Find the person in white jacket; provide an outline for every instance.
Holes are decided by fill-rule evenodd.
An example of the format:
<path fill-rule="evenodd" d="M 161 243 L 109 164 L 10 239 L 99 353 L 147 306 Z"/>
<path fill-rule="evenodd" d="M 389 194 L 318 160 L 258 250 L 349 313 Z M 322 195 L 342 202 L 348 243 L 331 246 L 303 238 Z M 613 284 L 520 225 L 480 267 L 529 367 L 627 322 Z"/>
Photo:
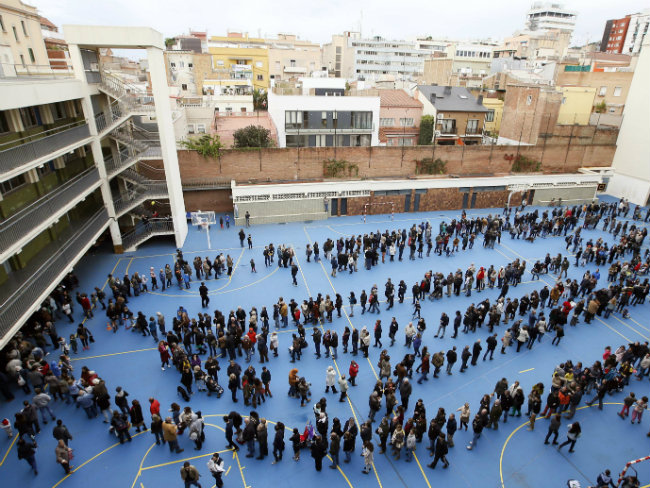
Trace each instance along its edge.
<path fill-rule="evenodd" d="M 409 322 L 405 329 L 405 345 L 408 349 L 410 347 L 414 337 L 415 337 L 417 331 L 416 330 L 412 322 Z"/>
<path fill-rule="evenodd" d="M 326 385 L 325 392 L 328 393 L 330 388 L 331 388 L 333 393 L 336 394 L 337 392 L 336 385 L 335 387 L 336 381 L 336 371 L 335 371 L 333 366 L 329 365 L 327 369 L 326 376 Z"/>
<path fill-rule="evenodd" d="M 220 457 L 219 453 L 214 453 L 211 459 L 208 461 L 207 466 L 211 474 L 215 480 L 215 484 L 216 488 L 222 488 L 223 486 L 222 476 L 225 471 L 224 460 Z"/>

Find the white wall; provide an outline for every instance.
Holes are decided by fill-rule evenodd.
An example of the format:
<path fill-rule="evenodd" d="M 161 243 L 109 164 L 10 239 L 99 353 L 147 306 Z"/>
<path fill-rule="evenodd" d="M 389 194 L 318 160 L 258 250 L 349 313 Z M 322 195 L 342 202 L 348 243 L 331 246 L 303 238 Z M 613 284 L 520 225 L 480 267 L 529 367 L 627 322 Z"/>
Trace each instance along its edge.
<path fill-rule="evenodd" d="M 650 89 L 650 36 L 647 36 L 641 50 L 628 95 L 623 115 L 623 119 L 617 142 L 617 148 L 613 162 L 614 175 L 608 186 L 608 193 L 620 198 L 627 198 L 635 204 L 645 205 L 650 195 Z"/>
<path fill-rule="evenodd" d="M 6 110 L 38 105 L 53 103 L 61 101 L 83 98 L 84 94 L 80 80 L 70 78 L 63 80 L 24 80 L 12 79 L 11 81 L 3 80 L 0 101 L 0 110 Z"/>
<path fill-rule="evenodd" d="M 285 118 L 285 112 L 294 110 L 303 111 L 371 111 L 373 115 L 373 128 L 371 140 L 371 146 L 379 146 L 378 134 L 380 103 L 379 97 L 363 96 L 343 96 L 339 97 L 321 96 L 293 96 L 277 95 L 270 91 L 268 97 L 269 113 L 276 127 L 278 134 L 279 147 L 286 147 Z"/>
<path fill-rule="evenodd" d="M 311 77 L 302 77 L 298 79 L 302 85 L 302 91 L 303 95 L 308 95 L 311 88 L 312 89 L 318 88 L 333 89 L 345 89 L 346 83 L 346 78 L 333 78 Z"/>

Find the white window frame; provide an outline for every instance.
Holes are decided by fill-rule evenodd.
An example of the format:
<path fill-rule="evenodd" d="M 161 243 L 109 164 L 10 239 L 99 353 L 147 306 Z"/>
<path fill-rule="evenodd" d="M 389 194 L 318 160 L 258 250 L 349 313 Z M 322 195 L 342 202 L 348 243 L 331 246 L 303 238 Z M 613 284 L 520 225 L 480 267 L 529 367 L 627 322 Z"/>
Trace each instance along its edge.
<path fill-rule="evenodd" d="M 620 86 L 615 86 L 614 88 L 613 95 L 614 97 L 618 97 L 621 96 L 622 92 L 622 87 Z"/>
<path fill-rule="evenodd" d="M 606 96 L 607 92 L 607 86 L 600 86 L 598 94 L 600 96 Z"/>

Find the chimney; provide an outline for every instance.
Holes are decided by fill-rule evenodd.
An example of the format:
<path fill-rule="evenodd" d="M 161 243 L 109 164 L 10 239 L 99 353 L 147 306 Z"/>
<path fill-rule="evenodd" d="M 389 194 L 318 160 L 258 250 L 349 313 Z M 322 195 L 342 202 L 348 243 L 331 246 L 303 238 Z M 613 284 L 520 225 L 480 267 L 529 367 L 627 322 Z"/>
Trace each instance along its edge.
<path fill-rule="evenodd" d="M 444 89 L 444 94 L 446 95 L 450 95 L 452 92 L 452 87 L 450 86 L 445 86 Z"/>
<path fill-rule="evenodd" d="M 483 101 L 483 95 L 479 95 L 478 98 L 478 104 L 481 105 L 482 105 Z"/>
<path fill-rule="evenodd" d="M 435 93 L 431 93 L 430 98 L 431 103 L 434 104 L 435 104 L 436 99 L 436 95 Z"/>

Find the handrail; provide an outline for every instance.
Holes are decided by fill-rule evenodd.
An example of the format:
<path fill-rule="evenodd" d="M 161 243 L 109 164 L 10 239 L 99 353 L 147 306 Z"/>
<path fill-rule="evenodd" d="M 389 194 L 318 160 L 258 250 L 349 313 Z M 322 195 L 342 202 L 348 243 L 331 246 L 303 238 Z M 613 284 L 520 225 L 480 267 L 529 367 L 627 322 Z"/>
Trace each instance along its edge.
<path fill-rule="evenodd" d="M 168 196 L 168 191 L 166 183 L 147 183 L 149 184 L 139 185 L 135 189 L 130 189 L 128 193 L 120 198 L 113 200 L 114 207 L 117 214 L 121 215 L 131 208 L 148 199 L 153 198 L 159 198 Z"/>
<path fill-rule="evenodd" d="M 0 79 L 4 80 L 21 79 L 27 77 L 30 79 L 38 78 L 43 79 L 57 79 L 55 78 L 67 79 L 74 78 L 74 72 L 71 66 L 67 64 L 66 59 L 53 59 L 53 63 L 64 63 L 66 64 L 45 65 L 41 65 L 13 63 L 0 63 Z"/>
<path fill-rule="evenodd" d="M 136 247 L 150 237 L 154 235 L 169 234 L 174 234 L 174 229 L 173 220 L 170 218 L 149 219 L 146 223 L 138 223 L 133 229 L 122 236 L 122 242 L 124 250 L 128 250 Z"/>
<path fill-rule="evenodd" d="M 0 289 L 9 293 L 0 297 L 0 337 L 8 333 L 22 317 L 39 306 L 43 295 L 56 286 L 62 277 L 62 273 L 72 268 L 78 260 L 80 252 L 90 244 L 98 233 L 108 224 L 109 218 L 106 209 L 102 208 L 76 228 L 70 228 L 69 234 L 62 236 L 60 240 L 53 242 L 30 261 L 27 267 L 10 274 L 8 282 Z"/>
<path fill-rule="evenodd" d="M 13 147 L 45 138 L 78 126 L 81 126 L 88 123 L 84 118 L 64 125 L 55 127 L 50 129 L 23 137 L 19 139 L 16 139 L 0 144 L 0 152 L 6 150 L 2 147 L 10 145 Z"/>

